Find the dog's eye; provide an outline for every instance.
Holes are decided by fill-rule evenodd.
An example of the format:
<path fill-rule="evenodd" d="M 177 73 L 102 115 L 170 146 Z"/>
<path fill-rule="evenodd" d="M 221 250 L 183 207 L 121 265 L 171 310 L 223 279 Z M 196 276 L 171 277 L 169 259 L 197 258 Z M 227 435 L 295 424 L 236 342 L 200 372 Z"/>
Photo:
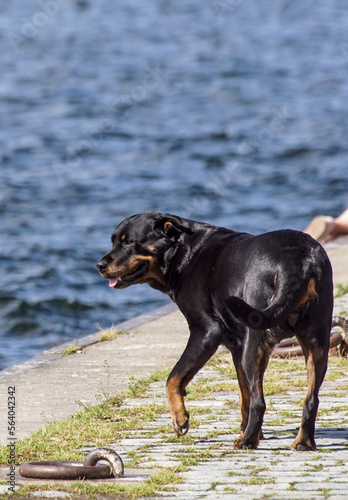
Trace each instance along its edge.
<path fill-rule="evenodd" d="M 133 244 L 134 243 L 133 240 L 127 239 L 125 241 L 125 245 L 127 245 L 128 246 Z"/>

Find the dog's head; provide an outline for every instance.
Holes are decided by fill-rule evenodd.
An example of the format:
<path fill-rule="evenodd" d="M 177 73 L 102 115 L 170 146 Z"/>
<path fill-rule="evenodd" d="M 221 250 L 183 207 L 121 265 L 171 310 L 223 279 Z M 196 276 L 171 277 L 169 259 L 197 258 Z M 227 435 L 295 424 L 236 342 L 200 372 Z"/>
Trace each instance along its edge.
<path fill-rule="evenodd" d="M 178 246 L 184 234 L 191 234 L 190 221 L 168 214 L 163 214 L 155 212 L 149 212 L 132 216 L 122 221 L 111 236 L 112 246 L 111 250 L 101 258 L 97 265 L 99 272 L 104 278 L 109 279 L 109 286 L 119 289 L 135 284 L 146 283 L 152 284 L 156 283 L 160 286 L 165 286 L 165 255 L 169 248 Z"/>

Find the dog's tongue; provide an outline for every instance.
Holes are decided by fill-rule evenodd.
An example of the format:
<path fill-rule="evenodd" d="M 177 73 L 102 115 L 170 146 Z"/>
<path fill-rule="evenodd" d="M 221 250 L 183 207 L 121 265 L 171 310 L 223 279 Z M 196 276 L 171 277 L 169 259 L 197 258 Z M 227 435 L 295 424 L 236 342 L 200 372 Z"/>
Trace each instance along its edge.
<path fill-rule="evenodd" d="M 115 287 L 119 279 L 120 278 L 113 278 L 115 279 L 110 279 L 109 282 L 109 287 Z"/>

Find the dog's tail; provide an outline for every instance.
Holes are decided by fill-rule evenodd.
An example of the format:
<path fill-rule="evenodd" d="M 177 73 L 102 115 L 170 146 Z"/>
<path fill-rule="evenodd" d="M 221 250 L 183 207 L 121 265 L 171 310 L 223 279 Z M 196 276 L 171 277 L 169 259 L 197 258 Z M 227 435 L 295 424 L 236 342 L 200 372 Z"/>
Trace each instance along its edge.
<path fill-rule="evenodd" d="M 299 311 L 306 304 L 317 300 L 318 296 L 315 287 L 315 278 L 303 280 L 298 277 L 291 280 L 286 280 L 280 283 L 271 304 L 262 311 L 255 308 L 248 304 L 241 298 L 234 296 L 225 299 L 225 303 L 236 319 L 250 328 L 258 330 L 263 330 L 273 328 L 279 326 L 288 318 L 291 313 Z"/>

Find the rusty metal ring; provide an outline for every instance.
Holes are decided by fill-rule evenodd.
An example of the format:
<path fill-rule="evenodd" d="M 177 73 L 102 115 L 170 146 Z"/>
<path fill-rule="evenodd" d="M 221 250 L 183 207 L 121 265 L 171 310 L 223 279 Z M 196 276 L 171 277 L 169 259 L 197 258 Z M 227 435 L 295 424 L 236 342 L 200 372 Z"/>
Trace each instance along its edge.
<path fill-rule="evenodd" d="M 46 479 L 103 479 L 111 477 L 118 477 L 122 476 L 124 472 L 124 468 L 122 460 L 114 450 L 103 448 L 97 448 L 89 453 L 85 458 L 84 462 L 54 461 L 29 462 L 20 465 L 19 470 L 20 475 L 27 478 Z M 96 465 L 101 460 L 107 461 L 108 465 Z"/>
<path fill-rule="evenodd" d="M 96 466 L 98 462 L 102 460 L 106 460 L 110 466 L 111 472 L 114 477 L 119 477 L 123 476 L 124 472 L 124 466 L 123 462 L 121 458 L 113 449 L 103 448 L 96 448 L 86 455 L 83 465 L 86 466 Z"/>

